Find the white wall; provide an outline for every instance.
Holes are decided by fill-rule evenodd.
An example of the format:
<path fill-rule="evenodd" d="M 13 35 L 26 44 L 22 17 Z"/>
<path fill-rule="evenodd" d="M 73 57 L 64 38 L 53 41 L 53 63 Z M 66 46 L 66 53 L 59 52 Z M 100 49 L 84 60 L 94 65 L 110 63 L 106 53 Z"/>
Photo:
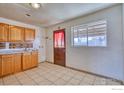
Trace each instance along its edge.
<path fill-rule="evenodd" d="M 47 35 L 49 38 L 47 41 L 47 53 L 46 51 L 47 57 L 47 61 L 54 62 L 53 51 L 53 31 L 57 29 L 60 25 L 60 28 L 65 28 L 66 30 L 66 66 L 67 66 L 83 70 L 98 74 L 110 77 L 117 79 L 122 80 L 124 79 L 124 65 L 123 54 L 122 49 L 123 51 L 122 41 L 123 43 L 122 34 L 122 5 L 118 5 L 110 8 L 99 11 L 73 20 L 50 27 L 47 30 Z M 98 20 L 101 19 L 107 19 L 108 23 L 107 41 L 108 43 L 107 47 L 103 48 L 99 47 L 85 47 L 75 48 L 71 47 L 71 38 L 70 27 L 77 24 L 92 22 L 93 21 Z"/>
<path fill-rule="evenodd" d="M 123 61 L 124 59 L 124 2 L 122 5 L 122 21 L 123 19 L 122 24 L 122 29 L 123 41 Z M 124 84 L 124 80 L 123 78 L 123 82 Z M 124 62 L 123 65 L 124 67 Z"/>
<path fill-rule="evenodd" d="M 46 43 L 45 36 L 46 35 L 45 28 L 43 28 L 32 25 L 27 24 L 20 22 L 8 19 L 0 17 L 0 21 L 1 23 L 5 23 L 13 25 L 25 27 L 30 28 L 32 28 L 36 30 L 36 38 L 34 42 L 34 48 L 38 49 L 39 53 L 39 62 L 42 62 L 46 60 L 46 51 L 45 47 Z"/>

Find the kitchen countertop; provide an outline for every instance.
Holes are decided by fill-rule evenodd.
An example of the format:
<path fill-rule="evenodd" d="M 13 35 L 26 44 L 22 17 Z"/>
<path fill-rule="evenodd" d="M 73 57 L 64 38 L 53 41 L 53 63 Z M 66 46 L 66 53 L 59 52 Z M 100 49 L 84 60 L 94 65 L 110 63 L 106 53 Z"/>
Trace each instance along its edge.
<path fill-rule="evenodd" d="M 4 51 L 0 51 L 0 55 L 10 54 L 23 53 L 27 52 L 38 51 L 36 50 L 2 50 Z"/>

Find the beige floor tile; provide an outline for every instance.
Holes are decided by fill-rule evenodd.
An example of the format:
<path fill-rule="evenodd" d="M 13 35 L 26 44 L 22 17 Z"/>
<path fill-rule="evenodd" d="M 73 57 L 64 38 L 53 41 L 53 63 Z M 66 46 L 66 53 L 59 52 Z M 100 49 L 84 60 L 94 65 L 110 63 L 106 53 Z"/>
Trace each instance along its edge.
<path fill-rule="evenodd" d="M 40 69 L 38 68 L 33 68 L 29 71 L 36 72 Z"/>
<path fill-rule="evenodd" d="M 1 79 L 0 80 L 0 85 L 5 85 L 3 84 L 8 85 L 120 85 L 120 83 L 118 82 L 113 81 L 109 79 L 102 78 L 94 75 L 79 71 L 73 70 L 69 68 L 67 68 L 53 64 L 47 63 L 40 63 L 38 67 L 36 68 L 31 69 L 23 72 L 16 73 L 16 74 L 4 77 Z"/>
<path fill-rule="evenodd" d="M 84 76 L 89 79 L 95 79 L 97 77 L 95 75 L 87 74 Z"/>
<path fill-rule="evenodd" d="M 106 85 L 106 79 L 101 77 L 96 77 L 94 82 L 93 85 Z"/>
<path fill-rule="evenodd" d="M 56 71 L 51 71 L 50 74 L 55 75 L 59 73 Z"/>
<path fill-rule="evenodd" d="M 76 74 L 76 75 L 72 77 L 75 79 L 82 80 L 85 76 L 80 75 Z"/>
<path fill-rule="evenodd" d="M 86 73 L 79 71 L 75 74 L 78 75 L 80 75 L 84 77 L 84 76 L 88 75 Z"/>
<path fill-rule="evenodd" d="M 38 81 L 38 85 L 53 85 L 53 83 L 47 80 L 39 82 Z"/>
<path fill-rule="evenodd" d="M 35 79 L 41 77 L 39 74 L 38 74 L 31 76 L 30 75 L 28 76 L 32 79 Z"/>
<path fill-rule="evenodd" d="M 37 75 L 37 73 L 35 72 L 27 72 L 24 74 L 32 76 Z"/>
<path fill-rule="evenodd" d="M 12 81 L 6 82 L 5 80 L 4 85 L 22 85 L 17 81 Z"/>
<path fill-rule="evenodd" d="M 69 81 L 72 77 L 73 76 L 66 75 L 64 74 L 61 78 L 66 81 Z"/>
<path fill-rule="evenodd" d="M 9 79 L 7 80 L 3 79 L 3 82 L 18 82 L 18 80 L 16 79 Z"/>
<path fill-rule="evenodd" d="M 43 81 L 47 80 L 46 79 L 41 77 L 36 77 L 38 78 L 32 79 L 37 83 Z"/>
<path fill-rule="evenodd" d="M 64 69 L 65 70 L 63 70 L 60 72 L 64 74 L 68 73 L 68 71 Z"/>
<path fill-rule="evenodd" d="M 32 86 L 37 85 L 39 85 L 33 82 L 24 82 L 26 83 L 22 83 L 22 85 L 34 85 Z"/>
<path fill-rule="evenodd" d="M 17 78 L 13 76 L 8 76 L 3 78 L 3 82 L 6 82 L 17 81 Z"/>
<path fill-rule="evenodd" d="M 86 81 L 82 81 L 81 80 L 80 85 L 93 85 L 93 83 L 91 82 Z"/>
<path fill-rule="evenodd" d="M 80 85 L 93 85 L 93 84 L 95 80 L 95 78 L 91 78 L 87 77 L 89 78 L 85 77 L 84 78 L 83 80 L 82 78 L 82 82 L 81 80 Z"/>
<path fill-rule="evenodd" d="M 35 81 L 29 79 L 25 80 L 27 79 L 23 80 L 19 80 L 19 82 L 23 85 L 37 85 Z"/>
<path fill-rule="evenodd" d="M 50 76 L 52 77 L 48 77 L 47 79 L 52 82 L 54 82 L 60 77 L 54 76 Z"/>
<path fill-rule="evenodd" d="M 7 78 L 5 79 L 9 78 L 7 79 L 15 78 L 15 75 L 8 75 L 2 78 Z"/>
<path fill-rule="evenodd" d="M 0 80 L 0 85 L 3 85 L 3 81 L 1 77 Z"/>
<path fill-rule="evenodd" d="M 22 75 L 24 76 L 19 76 L 15 77 L 19 80 L 28 79 L 30 78 L 26 75 Z"/>
<path fill-rule="evenodd" d="M 84 77 L 83 81 L 94 82 L 95 80 L 95 78 Z"/>
<path fill-rule="evenodd" d="M 45 73 L 43 76 L 45 78 L 49 78 L 53 75 L 51 74 Z"/>
<path fill-rule="evenodd" d="M 18 72 L 20 73 L 16 73 L 15 76 L 22 76 L 26 74 L 23 72 Z"/>
<path fill-rule="evenodd" d="M 69 72 L 64 75 L 68 75 L 71 76 L 71 77 L 75 75 L 74 73 L 70 72 Z"/>
<path fill-rule="evenodd" d="M 59 85 L 65 85 L 67 82 L 60 78 L 54 82 L 54 84 Z"/>
<path fill-rule="evenodd" d="M 75 70 L 71 70 L 68 72 L 75 74 L 78 72 Z"/>
<path fill-rule="evenodd" d="M 44 76 L 46 73 L 47 72 L 41 71 L 42 72 L 38 73 L 39 75 Z"/>
<path fill-rule="evenodd" d="M 25 78 L 17 80 L 19 81 L 26 82 L 27 81 L 31 81 L 33 79 L 27 78 L 23 79 Z"/>
<path fill-rule="evenodd" d="M 120 83 L 115 81 L 109 80 L 107 80 L 106 83 L 108 85 L 120 85 Z"/>
<path fill-rule="evenodd" d="M 6 85 L 19 85 L 20 84 L 15 76 L 16 75 L 11 75 L 3 78 L 3 83 Z"/>
<path fill-rule="evenodd" d="M 81 80 L 78 80 L 73 78 L 66 84 L 78 85 L 80 84 Z"/>
<path fill-rule="evenodd" d="M 60 78 L 64 76 L 64 74 L 63 73 L 59 73 L 59 72 L 55 75 Z"/>

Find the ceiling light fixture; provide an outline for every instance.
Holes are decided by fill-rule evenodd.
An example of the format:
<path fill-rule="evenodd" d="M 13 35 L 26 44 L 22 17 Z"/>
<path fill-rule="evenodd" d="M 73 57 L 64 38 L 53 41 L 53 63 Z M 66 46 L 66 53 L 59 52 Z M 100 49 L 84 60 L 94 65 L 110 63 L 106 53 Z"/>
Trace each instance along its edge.
<path fill-rule="evenodd" d="M 41 7 L 41 4 L 39 3 L 30 3 L 30 4 L 33 8 L 37 9 Z"/>

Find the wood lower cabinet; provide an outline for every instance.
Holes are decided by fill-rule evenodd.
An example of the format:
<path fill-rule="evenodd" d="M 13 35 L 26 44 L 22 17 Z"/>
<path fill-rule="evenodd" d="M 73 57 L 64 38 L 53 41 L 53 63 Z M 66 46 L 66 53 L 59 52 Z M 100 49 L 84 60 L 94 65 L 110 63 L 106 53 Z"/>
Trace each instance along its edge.
<path fill-rule="evenodd" d="M 7 75 L 13 73 L 14 73 L 14 59 L 13 55 L 2 55 L 0 59 L 1 59 L 1 60 L 0 64 L 1 68 L 0 72 L 1 70 L 1 76 Z"/>
<path fill-rule="evenodd" d="M 31 53 L 31 67 L 39 66 L 38 65 L 38 53 L 39 52 L 35 51 Z"/>
<path fill-rule="evenodd" d="M 31 53 L 29 52 L 25 52 L 27 53 L 23 53 L 22 58 L 22 69 L 25 70 L 30 68 L 31 66 L 30 67 L 31 63 Z"/>
<path fill-rule="evenodd" d="M 35 38 L 35 30 L 31 29 L 25 28 L 25 34 L 24 32 L 25 36 L 25 41 L 33 41 Z"/>
<path fill-rule="evenodd" d="M 8 36 L 9 26 L 8 24 L 0 23 L 0 42 L 6 42 L 8 40 Z"/>
<path fill-rule="evenodd" d="M 23 54 L 22 59 L 22 66 L 23 70 L 24 70 L 34 67 L 38 66 L 38 52 L 34 51 L 35 52 L 27 52 Z"/>
<path fill-rule="evenodd" d="M 3 76 L 14 73 L 19 72 L 22 70 L 22 59 L 21 61 L 22 54 L 12 54 L 8 55 L 0 55 L 0 76 Z"/>
<path fill-rule="evenodd" d="M 22 70 L 26 70 L 30 68 L 32 68 L 38 66 L 38 52 L 36 51 L 32 51 L 34 52 L 26 52 L 22 54 L 21 53 L 4 55 L 0 55 L 0 76 L 4 76 L 10 74 L 22 71 Z"/>
<path fill-rule="evenodd" d="M 24 41 L 24 28 L 16 26 L 9 26 L 9 41 L 14 42 L 20 41 Z"/>
<path fill-rule="evenodd" d="M 22 54 L 14 54 L 14 73 L 20 72 L 22 69 Z"/>

